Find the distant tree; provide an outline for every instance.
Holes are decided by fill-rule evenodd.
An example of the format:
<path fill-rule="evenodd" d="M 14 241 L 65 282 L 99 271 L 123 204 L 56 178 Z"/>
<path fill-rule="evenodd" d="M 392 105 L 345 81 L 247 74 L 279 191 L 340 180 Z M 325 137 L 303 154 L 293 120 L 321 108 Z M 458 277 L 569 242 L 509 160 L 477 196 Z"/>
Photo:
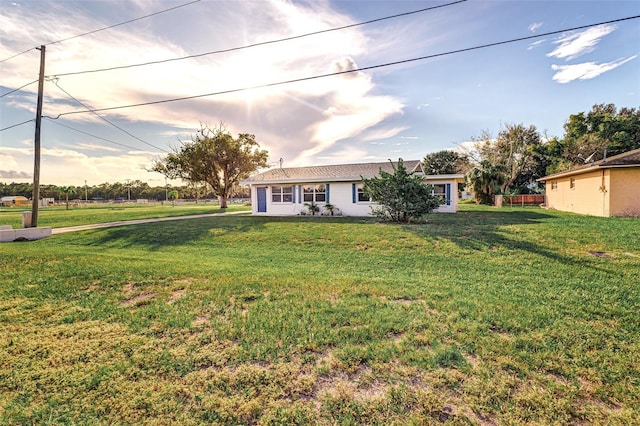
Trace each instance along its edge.
<path fill-rule="evenodd" d="M 213 130 L 203 125 L 192 140 L 184 143 L 163 159 L 154 163 L 152 170 L 163 174 L 171 179 L 180 178 L 190 183 L 206 183 L 212 188 L 219 199 L 221 208 L 227 208 L 227 199 L 234 187 L 242 179 L 248 177 L 250 173 L 267 166 L 268 151 L 259 149 L 259 145 L 255 140 L 255 136 L 247 133 L 239 134 L 235 140 L 222 124 Z"/>
<path fill-rule="evenodd" d="M 176 206 L 175 205 L 175 200 L 177 200 L 179 196 L 179 194 L 177 190 L 170 190 L 172 191 L 168 191 L 167 195 L 168 199 L 172 201 L 172 207 Z"/>
<path fill-rule="evenodd" d="M 69 194 L 75 193 L 74 192 L 74 187 L 70 186 L 63 186 L 59 188 L 60 192 L 61 192 L 65 195 L 66 209 L 67 211 L 69 208 Z"/>
<path fill-rule="evenodd" d="M 483 160 L 468 173 L 466 177 L 468 184 L 474 193 L 476 202 L 482 204 L 493 204 L 493 196 L 499 193 L 505 177 L 504 169 L 499 165 L 495 165 L 487 160 Z"/>
<path fill-rule="evenodd" d="M 405 223 L 422 217 L 440 206 L 441 200 L 436 196 L 432 195 L 432 186 L 424 183 L 423 177 L 407 170 L 402 159 L 399 159 L 393 174 L 380 170 L 379 177 L 374 177 L 370 179 L 363 179 L 364 191 L 379 206 L 372 209 L 372 214 L 384 220 Z"/>
<path fill-rule="evenodd" d="M 467 156 L 463 155 L 451 150 L 444 150 L 433 153 L 427 154 L 423 160 L 423 167 L 425 174 L 430 175 L 453 174 L 466 174 L 472 167 Z"/>
<path fill-rule="evenodd" d="M 487 140 L 480 146 L 480 153 L 482 161 L 486 161 L 492 165 L 495 172 L 502 173 L 500 192 L 505 193 L 510 192 L 518 180 L 526 185 L 535 181 L 539 174 L 537 149 L 542 143 L 541 135 L 533 125 L 526 127 L 522 124 L 507 124 L 505 129 L 500 132 L 495 140 Z M 480 170 L 486 169 L 485 165 L 481 166 Z"/>

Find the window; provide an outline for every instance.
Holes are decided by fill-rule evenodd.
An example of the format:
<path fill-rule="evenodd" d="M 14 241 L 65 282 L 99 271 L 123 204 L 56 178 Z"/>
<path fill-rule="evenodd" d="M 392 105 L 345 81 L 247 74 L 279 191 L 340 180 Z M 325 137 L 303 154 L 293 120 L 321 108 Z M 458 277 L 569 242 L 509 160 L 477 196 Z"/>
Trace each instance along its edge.
<path fill-rule="evenodd" d="M 430 184 L 433 188 L 432 193 L 432 195 L 436 196 L 441 199 L 441 203 L 444 204 L 449 204 L 449 201 L 447 197 L 447 184 Z"/>
<path fill-rule="evenodd" d="M 552 181 L 551 185 L 551 189 L 553 190 L 557 190 L 558 186 L 558 185 L 557 181 Z"/>
<path fill-rule="evenodd" d="M 364 184 L 357 184 L 356 188 L 357 190 L 357 201 L 360 202 L 368 202 L 370 201 L 370 197 L 365 193 L 364 188 Z"/>
<path fill-rule="evenodd" d="M 303 202 L 313 202 L 317 203 L 326 201 L 326 185 L 321 184 L 319 185 L 307 185 L 303 186 Z"/>
<path fill-rule="evenodd" d="M 293 186 L 271 186 L 272 202 L 275 203 L 291 203 L 293 200 Z"/>
<path fill-rule="evenodd" d="M 570 187 L 571 189 L 575 189 L 575 178 L 570 178 Z"/>

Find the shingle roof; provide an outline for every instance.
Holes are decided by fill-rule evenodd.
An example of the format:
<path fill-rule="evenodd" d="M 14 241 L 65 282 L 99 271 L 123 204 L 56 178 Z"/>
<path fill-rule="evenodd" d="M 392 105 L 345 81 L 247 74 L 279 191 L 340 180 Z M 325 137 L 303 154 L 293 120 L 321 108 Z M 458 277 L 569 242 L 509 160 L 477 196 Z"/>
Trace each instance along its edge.
<path fill-rule="evenodd" d="M 622 154 L 617 155 L 601 161 L 600 167 L 612 166 L 629 165 L 640 165 L 640 149 L 636 149 Z"/>
<path fill-rule="evenodd" d="M 584 173 L 599 169 L 603 169 L 617 167 L 631 167 L 640 166 L 640 149 L 636 149 L 605 159 L 597 161 L 587 165 L 576 167 L 572 169 L 560 172 L 537 179 L 537 181 L 545 181 L 554 178 Z"/>
<path fill-rule="evenodd" d="M 307 182 L 330 181 L 358 181 L 363 177 L 368 179 L 379 175 L 380 170 L 390 173 L 394 172 L 397 162 L 392 162 L 388 162 L 317 166 L 286 168 L 275 168 L 248 178 L 242 181 L 243 184 L 278 182 Z M 419 160 L 402 161 L 406 167 L 410 172 L 416 170 L 422 172 L 421 164 Z"/>

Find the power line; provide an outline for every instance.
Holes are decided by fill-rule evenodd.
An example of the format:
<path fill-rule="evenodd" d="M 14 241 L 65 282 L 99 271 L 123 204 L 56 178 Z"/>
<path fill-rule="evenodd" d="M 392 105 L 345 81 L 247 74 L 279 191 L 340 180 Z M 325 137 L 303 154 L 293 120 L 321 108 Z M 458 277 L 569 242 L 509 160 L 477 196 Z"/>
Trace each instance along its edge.
<path fill-rule="evenodd" d="M 61 123 L 49 117 L 45 117 L 52 123 L 69 129 L 85 135 L 93 137 L 107 142 L 113 144 L 137 151 L 140 151 L 139 148 L 131 147 L 131 146 L 116 142 L 99 136 L 83 131 L 67 125 Z"/>
<path fill-rule="evenodd" d="M 95 110 L 85 104 L 73 96 L 68 92 L 60 86 L 58 84 L 57 79 L 49 79 L 49 81 L 53 82 L 59 89 L 72 99 L 88 110 L 86 112 L 92 113 L 102 120 L 114 127 L 125 133 L 135 139 L 145 144 L 158 150 L 166 153 L 167 151 L 152 144 L 136 136 L 102 116 L 98 114 Z M 45 117 L 51 119 L 56 119 L 60 117 L 59 116 L 55 118 L 49 117 Z"/>
<path fill-rule="evenodd" d="M 16 127 L 23 125 L 30 122 L 32 122 L 36 119 L 30 119 L 23 122 L 12 125 L 4 128 L 0 129 L 0 132 Z"/>
<path fill-rule="evenodd" d="M 105 30 L 130 23 L 150 17 L 173 10 L 193 4 L 198 2 L 201 0 L 193 0 L 193 1 L 173 7 L 146 15 L 144 16 L 126 21 L 99 29 L 73 36 L 53 42 L 47 44 L 53 44 L 62 42 L 88 35 L 93 34 Z"/>
<path fill-rule="evenodd" d="M 266 88 L 294 83 L 369 70 L 408 63 L 476 50 L 533 39 L 566 32 L 589 28 L 601 25 L 625 21 L 640 18 L 640 15 L 633 16 L 586 25 L 517 38 L 491 43 L 455 50 L 403 60 L 342 71 L 300 78 L 265 84 L 196 95 L 161 100 L 141 103 L 96 109 L 91 112 L 99 112 L 138 107 L 194 99 Z M 71 111 L 59 114 L 56 118 L 67 115 L 84 113 L 88 111 Z"/>
<path fill-rule="evenodd" d="M 38 82 L 37 78 L 36 80 L 29 82 L 18 88 L 12 90 L 1 95 L 0 94 L 0 98 L 2 98 L 6 96 L 15 92 L 19 91 L 25 87 L 26 87 L 34 83 Z"/>
<path fill-rule="evenodd" d="M 468 1 L 469 0 L 458 0 L 453 2 L 421 9 L 378 18 L 371 20 L 347 25 L 298 35 L 241 46 L 180 57 L 134 64 L 81 71 L 55 74 L 56 78 L 57 77 L 100 72 L 159 64 L 201 57 L 215 54 L 226 53 L 256 47 L 304 38 L 311 36 L 365 25 L 390 19 L 411 15 L 454 5 Z"/>
<path fill-rule="evenodd" d="M 70 40 L 76 38 L 92 34 L 126 24 L 150 17 L 170 11 L 186 6 L 199 2 L 201 0 L 193 0 L 193 1 L 156 12 L 137 18 L 126 21 L 116 24 L 105 27 L 80 34 L 44 44 L 46 46 Z M 0 64 L 4 62 L 26 53 L 36 48 L 37 47 L 33 47 L 24 51 L 7 58 L 0 60 Z"/>

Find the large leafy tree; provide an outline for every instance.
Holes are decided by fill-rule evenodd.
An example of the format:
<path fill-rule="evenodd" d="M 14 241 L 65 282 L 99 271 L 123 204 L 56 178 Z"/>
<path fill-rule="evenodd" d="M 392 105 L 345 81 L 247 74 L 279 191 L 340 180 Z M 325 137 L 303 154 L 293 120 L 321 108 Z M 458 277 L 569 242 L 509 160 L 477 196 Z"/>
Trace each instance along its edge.
<path fill-rule="evenodd" d="M 461 173 L 466 174 L 472 167 L 467 157 L 451 150 L 444 150 L 433 153 L 427 154 L 423 160 L 423 167 L 425 174 L 430 175 L 455 174 Z"/>
<path fill-rule="evenodd" d="M 564 126 L 565 134 L 563 140 L 563 157 L 575 164 L 583 164 L 587 159 L 595 161 L 603 158 L 606 150 L 607 155 L 614 155 L 640 148 L 640 109 L 630 108 L 622 108 L 618 110 L 614 104 L 595 104 L 589 112 L 585 113 L 572 114 Z"/>
<path fill-rule="evenodd" d="M 381 219 L 396 222 L 408 222 L 419 218 L 439 207 L 441 200 L 436 196 L 432 195 L 432 186 L 424 183 L 423 177 L 413 172 L 409 172 L 403 163 L 403 159 L 399 159 L 393 174 L 380 170 L 379 176 L 368 179 L 363 178 L 365 192 L 378 206 L 372 209 L 372 213 Z"/>
<path fill-rule="evenodd" d="M 498 170 L 503 174 L 500 191 L 505 194 L 517 186 L 523 187 L 534 182 L 536 178 L 541 177 L 544 172 L 538 167 L 539 163 L 538 149 L 542 143 L 541 135 L 533 125 L 526 127 L 522 124 L 507 124 L 505 129 L 500 132 L 495 140 L 488 140 L 483 143 L 480 148 L 481 159 L 494 166 L 494 170 Z"/>
<path fill-rule="evenodd" d="M 154 163 L 152 170 L 163 174 L 171 179 L 180 178 L 192 184 L 207 183 L 213 190 L 219 199 L 221 208 L 227 208 L 227 200 L 236 185 L 254 171 L 267 166 L 268 152 L 260 149 L 254 135 L 246 133 L 240 133 L 235 139 L 222 124 L 213 129 L 203 125 L 190 142 L 185 142 L 161 160 Z"/>

